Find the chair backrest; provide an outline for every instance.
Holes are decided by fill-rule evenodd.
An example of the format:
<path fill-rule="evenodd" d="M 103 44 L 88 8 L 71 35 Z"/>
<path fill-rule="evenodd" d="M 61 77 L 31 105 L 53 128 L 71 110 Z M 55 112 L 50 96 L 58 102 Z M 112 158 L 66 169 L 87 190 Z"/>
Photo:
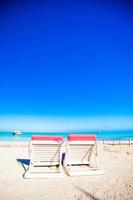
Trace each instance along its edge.
<path fill-rule="evenodd" d="M 74 135 L 68 135 L 67 142 L 67 151 L 66 155 L 67 163 L 69 162 L 71 164 L 88 164 L 89 161 L 91 157 L 93 151 L 96 146 L 96 136 L 94 135 L 77 135 L 72 134 Z"/>
<path fill-rule="evenodd" d="M 34 166 L 43 165 L 55 165 L 59 164 L 60 160 L 61 152 L 61 147 L 63 142 L 63 138 L 58 136 L 32 136 L 31 141 L 31 157 L 30 155 L 31 162 Z"/>

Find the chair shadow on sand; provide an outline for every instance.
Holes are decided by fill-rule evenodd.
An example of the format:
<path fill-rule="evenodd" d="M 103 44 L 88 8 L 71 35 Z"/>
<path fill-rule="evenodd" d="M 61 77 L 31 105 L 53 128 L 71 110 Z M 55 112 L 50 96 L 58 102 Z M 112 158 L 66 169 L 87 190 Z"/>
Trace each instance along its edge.
<path fill-rule="evenodd" d="M 95 200 L 102 200 L 98 198 L 97 198 L 93 195 L 87 191 L 80 187 L 76 185 L 73 186 L 80 191 L 81 193 L 82 191 L 83 196 L 84 196 L 88 199 Z M 82 198 L 81 197 L 81 199 L 82 199 Z M 83 199 L 84 199 L 85 198 L 83 198 Z"/>
<path fill-rule="evenodd" d="M 26 172 L 28 168 L 30 163 L 30 159 L 17 159 L 17 162 L 23 167 L 24 171 L 24 173 L 25 175 L 25 171 Z M 23 175 L 23 176 L 24 176 L 24 175 Z"/>

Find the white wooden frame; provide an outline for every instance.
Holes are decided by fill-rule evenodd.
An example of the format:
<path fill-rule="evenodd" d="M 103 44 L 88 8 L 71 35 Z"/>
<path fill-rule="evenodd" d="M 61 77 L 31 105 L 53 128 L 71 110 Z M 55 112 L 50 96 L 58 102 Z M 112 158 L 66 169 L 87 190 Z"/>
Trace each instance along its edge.
<path fill-rule="evenodd" d="M 58 177 L 62 177 L 62 162 L 62 143 L 54 141 L 46 140 L 36 141 L 38 140 L 32 140 L 30 146 L 30 163 L 29 167 L 24 176 L 24 178 L 43 178 Z"/>
<path fill-rule="evenodd" d="M 64 167 L 66 170 L 69 176 L 75 176 L 90 175 L 101 174 L 105 173 L 101 169 L 100 171 L 97 156 L 97 145 L 95 141 L 67 141 L 66 146 L 66 151 L 65 156 Z M 95 166 L 94 167 L 90 167 L 91 165 L 91 159 L 93 155 L 93 157 Z"/>

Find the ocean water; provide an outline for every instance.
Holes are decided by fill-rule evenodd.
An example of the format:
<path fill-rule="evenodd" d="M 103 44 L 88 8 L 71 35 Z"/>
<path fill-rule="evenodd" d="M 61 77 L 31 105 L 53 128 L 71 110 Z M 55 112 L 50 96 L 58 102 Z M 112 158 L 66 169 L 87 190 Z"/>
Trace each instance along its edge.
<path fill-rule="evenodd" d="M 116 130 L 112 131 L 102 131 L 98 132 L 94 131 L 78 132 L 77 133 L 80 134 L 96 134 L 97 140 L 124 140 L 133 139 L 133 130 Z M 58 135 L 59 136 L 63 136 L 65 140 L 66 139 L 69 133 L 49 133 L 43 132 L 45 133 L 26 132 L 23 132 L 22 135 L 13 135 L 13 133 L 11 132 L 0 132 L 0 141 L 30 141 L 31 136 L 34 135 L 45 135 L 54 136 Z M 77 134 L 75 133 L 73 133 L 73 134 Z"/>

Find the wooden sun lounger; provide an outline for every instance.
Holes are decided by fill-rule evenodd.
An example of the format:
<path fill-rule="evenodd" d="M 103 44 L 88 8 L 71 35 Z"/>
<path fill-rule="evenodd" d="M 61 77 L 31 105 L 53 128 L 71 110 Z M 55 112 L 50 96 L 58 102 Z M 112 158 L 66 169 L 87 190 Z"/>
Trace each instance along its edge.
<path fill-rule="evenodd" d="M 66 149 L 66 153 L 65 157 L 64 166 L 69 176 L 76 176 L 102 174 L 104 173 L 103 170 L 99 169 L 99 166 L 97 156 L 96 135 L 69 135 L 67 139 Z"/>
<path fill-rule="evenodd" d="M 30 163 L 29 167 L 24 176 L 24 178 L 44 178 L 57 177 L 61 177 L 62 175 L 62 167 L 61 163 L 62 159 L 62 148 L 63 138 L 61 137 L 55 136 L 57 137 L 43 136 L 32 136 L 30 146 Z"/>

